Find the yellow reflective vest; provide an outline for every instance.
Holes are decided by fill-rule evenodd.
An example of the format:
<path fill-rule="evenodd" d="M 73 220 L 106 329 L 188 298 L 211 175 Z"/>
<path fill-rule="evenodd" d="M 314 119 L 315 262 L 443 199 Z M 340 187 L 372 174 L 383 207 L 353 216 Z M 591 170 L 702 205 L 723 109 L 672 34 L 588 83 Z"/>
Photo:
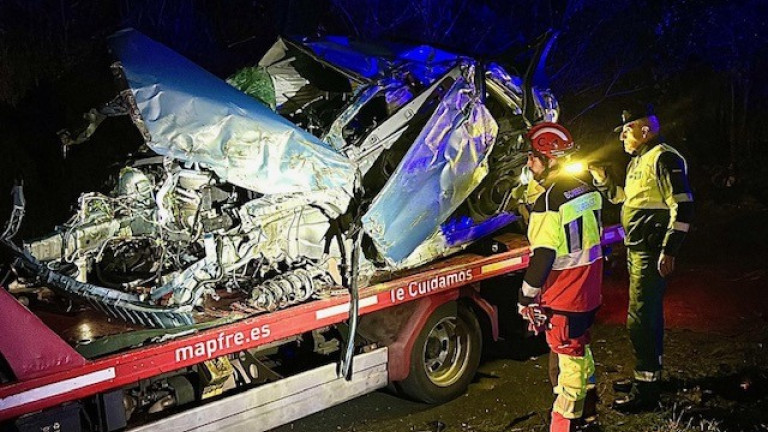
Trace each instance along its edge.
<path fill-rule="evenodd" d="M 528 239 L 533 253 L 530 264 L 525 276 L 522 291 L 523 296 L 532 297 L 541 293 L 542 304 L 556 311 L 571 312 L 584 312 L 593 310 L 601 304 L 602 258 L 601 236 L 602 232 L 601 214 L 602 206 L 602 196 L 587 179 L 580 179 L 565 173 L 554 172 L 544 185 L 544 192 L 537 197 L 531 210 L 528 231 Z M 555 260 L 542 259 L 553 256 Z"/>
<path fill-rule="evenodd" d="M 646 143 L 638 155 L 633 157 L 627 169 L 625 187 L 617 186 L 610 178 L 603 184 L 595 184 L 614 203 L 623 203 L 622 212 L 622 222 L 625 232 L 625 243 L 630 249 L 654 252 L 662 252 L 672 256 L 676 255 L 690 226 L 693 216 L 693 196 L 688 179 L 688 168 L 684 157 L 675 148 L 657 141 Z"/>
<path fill-rule="evenodd" d="M 653 147 L 643 154 L 633 159 L 628 167 L 625 187 L 623 189 L 624 196 L 623 200 L 624 206 L 637 209 L 663 209 L 668 210 L 675 205 L 671 197 L 665 197 L 659 184 L 658 161 L 663 152 L 671 152 L 681 159 L 687 173 L 687 163 L 679 152 L 667 144 L 660 144 Z M 692 196 L 689 192 L 682 198 L 692 201 Z"/>

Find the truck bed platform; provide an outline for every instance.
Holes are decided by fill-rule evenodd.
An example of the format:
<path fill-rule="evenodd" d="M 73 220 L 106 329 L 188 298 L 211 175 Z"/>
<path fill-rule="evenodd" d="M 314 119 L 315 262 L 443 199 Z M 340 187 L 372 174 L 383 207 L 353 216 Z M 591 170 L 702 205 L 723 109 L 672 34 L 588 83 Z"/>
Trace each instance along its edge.
<path fill-rule="evenodd" d="M 344 294 L 324 299 L 320 299 L 269 313 L 264 313 L 207 329 L 196 329 L 167 337 L 160 336 L 168 330 L 151 330 L 157 333 L 154 343 L 93 359 L 75 359 L 70 367 L 0 386 L 0 421 L 114 389 L 211 359 L 267 344 L 347 320 L 350 312 L 350 295 Z M 377 283 L 361 289 L 359 295 L 359 314 L 364 315 L 428 296 L 447 295 L 459 288 L 497 276 L 525 269 L 529 261 L 528 243 L 523 235 L 506 233 L 494 238 L 506 251 L 487 256 L 465 252 L 413 270 L 386 282 Z M 619 226 L 611 226 L 604 230 L 604 244 L 616 243 L 624 236 Z M 6 290 L 0 290 L 0 308 L 5 311 L 14 304 L 20 306 Z"/>

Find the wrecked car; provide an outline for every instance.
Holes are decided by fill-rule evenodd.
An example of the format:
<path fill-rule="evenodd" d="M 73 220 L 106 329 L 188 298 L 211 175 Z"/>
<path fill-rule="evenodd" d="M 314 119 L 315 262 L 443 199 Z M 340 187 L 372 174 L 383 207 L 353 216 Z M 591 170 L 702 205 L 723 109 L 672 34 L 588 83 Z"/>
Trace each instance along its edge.
<path fill-rule="evenodd" d="M 19 255 L 14 265 L 22 283 L 40 285 L 88 302 L 110 316 L 149 327 L 170 328 L 191 325 L 208 301 L 217 300 L 225 293 L 240 297 L 231 306 L 257 314 L 333 293 L 340 287 L 366 283 L 376 276 L 413 268 L 464 249 L 473 242 L 512 223 L 518 218 L 508 200 L 527 158 L 522 136 L 530 124 L 523 111 L 532 112 L 531 120 L 557 122 L 559 107 L 550 92 L 536 89 L 494 63 L 487 63 L 427 46 L 392 44 L 374 47 L 339 37 L 298 40 L 280 38 L 257 63 L 224 81 L 137 31 L 128 29 L 111 36 L 110 47 L 118 61 L 112 66 L 123 89 L 115 100 L 90 113 L 91 125 L 78 135 L 65 135 L 65 146 L 84 142 L 105 117 L 128 114 L 144 138 L 143 152 L 121 169 L 111 193 L 82 193 L 74 216 L 47 237 L 17 244 L 11 241 L 23 213 L 23 198 L 17 193 L 17 207 L 2 239 Z"/>

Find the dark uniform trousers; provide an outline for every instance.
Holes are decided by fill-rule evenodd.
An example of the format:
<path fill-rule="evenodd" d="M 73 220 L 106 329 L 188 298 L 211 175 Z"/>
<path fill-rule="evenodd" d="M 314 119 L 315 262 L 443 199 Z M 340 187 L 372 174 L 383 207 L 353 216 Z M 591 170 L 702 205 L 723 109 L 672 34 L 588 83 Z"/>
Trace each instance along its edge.
<path fill-rule="evenodd" d="M 659 252 L 628 250 L 629 300 L 627 326 L 636 356 L 635 379 L 640 382 L 653 382 L 658 381 L 662 368 L 661 359 L 663 352 L 663 335 L 664 331 L 663 298 L 666 287 L 665 279 L 658 272 L 657 265 L 659 258 Z"/>

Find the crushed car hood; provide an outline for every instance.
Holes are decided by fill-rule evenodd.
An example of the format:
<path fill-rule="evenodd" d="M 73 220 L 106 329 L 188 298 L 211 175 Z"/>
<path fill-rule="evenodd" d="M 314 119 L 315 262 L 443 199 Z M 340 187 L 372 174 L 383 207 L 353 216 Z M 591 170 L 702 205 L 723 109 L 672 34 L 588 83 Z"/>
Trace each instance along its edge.
<path fill-rule="evenodd" d="M 132 29 L 128 29 L 117 33 L 109 39 L 113 50 L 120 60 L 124 74 L 150 137 L 147 143 L 151 149 L 159 154 L 185 162 L 203 164 L 222 178 L 236 185 L 264 194 L 308 192 L 324 190 L 343 190 L 346 196 L 351 197 L 354 186 L 356 167 L 354 163 L 325 144 L 321 140 L 302 130 L 250 97 L 161 44 Z"/>

